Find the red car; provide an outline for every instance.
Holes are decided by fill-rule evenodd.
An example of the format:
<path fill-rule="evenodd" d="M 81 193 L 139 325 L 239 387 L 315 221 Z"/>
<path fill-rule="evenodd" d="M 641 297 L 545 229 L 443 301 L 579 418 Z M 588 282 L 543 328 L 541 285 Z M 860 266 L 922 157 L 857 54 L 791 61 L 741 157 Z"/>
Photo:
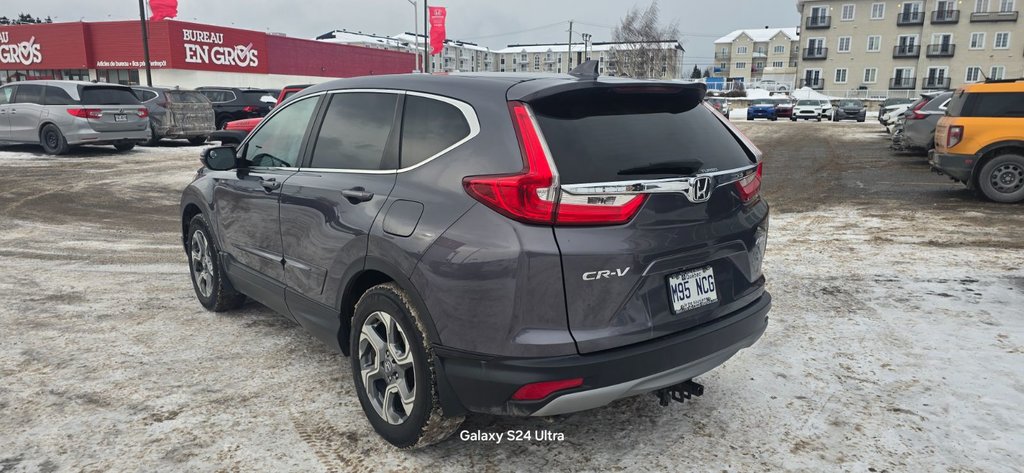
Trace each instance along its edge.
<path fill-rule="evenodd" d="M 226 123 L 223 130 L 241 132 L 247 135 L 264 119 L 260 117 L 231 121 Z M 313 84 L 303 84 L 301 85 L 289 85 L 282 89 L 277 99 L 278 105 L 294 94 L 311 86 Z"/>
<path fill-rule="evenodd" d="M 776 102 L 775 108 L 777 117 L 782 118 L 791 118 L 793 114 L 793 109 L 795 105 L 795 100 L 789 97 L 783 98 L 773 98 Z"/>

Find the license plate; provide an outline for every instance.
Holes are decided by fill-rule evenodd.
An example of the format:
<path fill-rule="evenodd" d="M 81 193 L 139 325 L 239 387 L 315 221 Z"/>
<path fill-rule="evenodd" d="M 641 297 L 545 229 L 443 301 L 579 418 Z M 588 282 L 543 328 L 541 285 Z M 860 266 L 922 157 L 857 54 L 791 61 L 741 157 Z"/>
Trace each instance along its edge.
<path fill-rule="evenodd" d="M 717 302 L 718 298 L 716 290 L 713 268 L 705 267 L 668 276 L 668 290 L 673 312 L 677 314 Z"/>
<path fill-rule="evenodd" d="M 115 114 L 114 117 L 115 122 L 127 122 L 129 117 L 125 114 Z"/>

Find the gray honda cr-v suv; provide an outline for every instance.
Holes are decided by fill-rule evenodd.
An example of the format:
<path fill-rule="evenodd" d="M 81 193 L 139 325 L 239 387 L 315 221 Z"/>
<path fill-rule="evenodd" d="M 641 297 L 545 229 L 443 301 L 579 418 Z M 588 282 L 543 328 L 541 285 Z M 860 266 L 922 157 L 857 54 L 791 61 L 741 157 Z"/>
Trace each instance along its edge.
<path fill-rule="evenodd" d="M 333 348 L 349 355 L 357 394 L 370 423 L 381 436 L 398 447 L 425 445 L 448 437 L 468 412 L 543 417 L 595 408 L 627 396 L 656 391 L 664 403 L 701 393 L 692 378 L 712 369 L 757 340 L 765 330 L 770 303 L 761 270 L 768 225 L 768 205 L 760 196 L 761 152 L 703 101 L 705 85 L 596 77 L 589 62 L 569 76 L 488 75 L 394 75 L 338 80 L 309 88 L 276 110 L 237 148 L 210 148 L 181 201 L 183 239 L 197 296 L 204 307 L 218 312 L 238 307 L 247 296 L 289 317 Z"/>

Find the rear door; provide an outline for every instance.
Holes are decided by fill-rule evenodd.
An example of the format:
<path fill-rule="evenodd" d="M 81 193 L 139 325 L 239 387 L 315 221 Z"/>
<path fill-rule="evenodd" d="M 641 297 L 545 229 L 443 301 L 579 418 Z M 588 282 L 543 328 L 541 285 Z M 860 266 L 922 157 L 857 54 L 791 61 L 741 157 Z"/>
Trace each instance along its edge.
<path fill-rule="evenodd" d="M 129 87 L 105 85 L 96 85 L 94 86 L 80 86 L 79 91 L 81 105 L 85 108 L 102 110 L 99 118 L 91 118 L 87 121 L 92 129 L 99 132 L 120 132 L 141 130 L 149 127 L 148 111 Z"/>
<path fill-rule="evenodd" d="M 696 104 L 691 95 L 673 93 L 672 87 L 601 88 L 559 95 L 530 102 L 561 183 L 560 209 L 571 204 L 590 206 L 617 203 L 616 191 L 650 189 L 637 215 L 625 224 L 581 226 L 556 223 L 554 232 L 561 254 L 570 329 L 581 354 L 648 340 L 701 324 L 753 302 L 763 291 L 759 254 L 754 242 L 763 235 L 768 206 L 755 196 L 744 202 L 736 179 L 756 173 L 759 160 L 709 107 Z"/>
<path fill-rule="evenodd" d="M 44 109 L 43 104 L 43 86 L 36 84 L 20 84 L 14 96 L 14 102 L 8 110 L 7 116 L 9 121 L 10 139 L 14 141 L 25 142 L 39 142 L 39 125 Z"/>
<path fill-rule="evenodd" d="M 15 90 L 17 86 L 13 85 L 2 87 L 0 87 L 0 141 L 6 140 L 10 139 L 10 127 L 9 114 L 13 106 L 13 101 Z"/>

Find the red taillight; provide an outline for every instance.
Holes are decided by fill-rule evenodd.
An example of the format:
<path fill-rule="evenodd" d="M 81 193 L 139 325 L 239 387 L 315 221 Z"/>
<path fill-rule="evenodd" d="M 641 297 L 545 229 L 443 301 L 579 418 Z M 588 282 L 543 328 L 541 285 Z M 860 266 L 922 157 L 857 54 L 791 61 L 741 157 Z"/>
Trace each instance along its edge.
<path fill-rule="evenodd" d="M 149 112 L 147 108 L 141 108 L 137 110 L 136 114 L 141 118 L 145 118 L 149 116 Z"/>
<path fill-rule="evenodd" d="M 464 187 L 469 195 L 501 214 L 518 221 L 534 224 L 582 225 L 608 225 L 628 222 L 638 211 L 646 197 L 641 195 L 622 195 L 576 196 L 565 194 L 560 195 L 558 183 L 544 141 L 527 105 L 520 102 L 510 102 L 509 107 L 525 166 L 520 173 L 510 175 L 476 176 L 464 178 Z"/>
<path fill-rule="evenodd" d="M 949 126 L 947 133 L 946 147 L 951 148 L 955 146 L 961 142 L 963 138 L 964 130 L 964 126 Z"/>
<path fill-rule="evenodd" d="M 66 111 L 71 115 L 79 118 L 94 119 L 98 119 L 102 117 L 103 111 L 99 109 L 81 108 L 70 108 Z"/>
<path fill-rule="evenodd" d="M 919 112 L 929 101 L 922 101 L 917 105 L 915 106 L 908 117 L 908 119 L 918 120 L 923 119 L 928 116 Z"/>
<path fill-rule="evenodd" d="M 762 178 L 762 171 L 763 163 L 759 163 L 755 172 L 736 182 L 736 186 L 739 193 L 740 197 L 743 202 L 748 202 L 758 195 L 760 189 Z"/>
<path fill-rule="evenodd" d="M 540 382 L 528 384 L 521 387 L 513 394 L 512 399 L 519 401 L 532 401 L 544 399 L 551 394 L 558 391 L 578 387 L 583 384 L 583 378 L 575 378 L 571 379 Z"/>
<path fill-rule="evenodd" d="M 258 108 L 254 106 L 247 106 L 243 107 L 243 112 L 250 113 L 254 113 L 258 111 Z"/>

